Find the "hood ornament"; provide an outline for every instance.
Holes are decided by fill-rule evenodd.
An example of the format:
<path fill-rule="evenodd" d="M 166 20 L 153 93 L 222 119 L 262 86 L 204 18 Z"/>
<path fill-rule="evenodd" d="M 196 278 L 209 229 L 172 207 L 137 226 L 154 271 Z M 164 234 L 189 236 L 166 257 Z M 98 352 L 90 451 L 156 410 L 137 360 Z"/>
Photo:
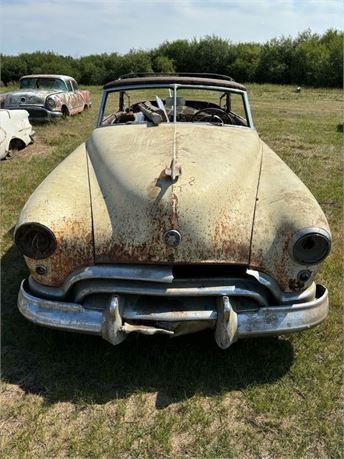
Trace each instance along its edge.
<path fill-rule="evenodd" d="M 165 175 L 171 177 L 171 182 L 175 182 L 182 173 L 182 170 L 181 165 L 177 164 L 176 145 L 176 124 L 174 127 L 174 136 L 173 145 L 172 158 L 169 168 L 168 165 L 165 169 Z"/>
<path fill-rule="evenodd" d="M 164 235 L 164 240 L 166 244 L 167 245 L 171 247 L 177 247 L 179 244 L 181 240 L 181 235 L 179 232 L 179 231 L 172 229 L 173 230 L 168 230 Z"/>
<path fill-rule="evenodd" d="M 170 176 L 172 181 L 174 182 L 181 174 L 182 172 L 181 166 L 176 164 L 176 160 L 174 159 L 172 159 L 170 166 L 165 168 L 165 174 L 166 176 Z"/>

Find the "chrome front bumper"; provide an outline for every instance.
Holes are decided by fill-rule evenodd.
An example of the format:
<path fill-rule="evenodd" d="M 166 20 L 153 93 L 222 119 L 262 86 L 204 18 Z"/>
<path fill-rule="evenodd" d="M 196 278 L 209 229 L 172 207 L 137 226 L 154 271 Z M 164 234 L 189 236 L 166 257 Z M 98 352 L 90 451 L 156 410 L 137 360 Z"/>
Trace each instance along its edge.
<path fill-rule="evenodd" d="M 144 311 L 134 305 L 124 301 L 124 295 L 118 294 L 111 295 L 108 303 L 103 310 L 89 309 L 78 303 L 71 303 L 54 299 L 43 299 L 33 295 L 27 281 L 23 281 L 20 288 L 18 299 L 18 306 L 21 313 L 33 323 L 58 329 L 99 335 L 115 345 L 124 340 L 128 334 L 134 331 L 145 334 L 163 333 L 174 336 L 174 331 L 170 330 L 167 324 L 180 323 L 187 325 L 193 323 L 204 323 L 205 328 L 215 328 L 215 340 L 222 349 L 228 348 L 231 344 L 240 338 L 280 334 L 304 330 L 317 325 L 325 319 L 328 313 L 328 293 L 326 288 L 318 284 L 315 289 L 315 298 L 307 301 L 269 306 L 262 305 L 252 310 L 242 310 L 236 307 L 236 298 L 228 294 L 219 294 L 216 298 L 216 308 L 203 307 L 198 310 L 194 308 L 168 310 L 153 308 Z"/>

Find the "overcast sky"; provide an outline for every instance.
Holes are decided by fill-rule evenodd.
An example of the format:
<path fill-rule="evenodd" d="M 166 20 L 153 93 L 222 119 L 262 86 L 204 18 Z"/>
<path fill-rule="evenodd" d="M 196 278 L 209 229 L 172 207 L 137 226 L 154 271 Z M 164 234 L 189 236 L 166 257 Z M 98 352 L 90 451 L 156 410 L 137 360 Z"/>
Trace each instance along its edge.
<path fill-rule="evenodd" d="M 321 33 L 330 28 L 343 29 L 344 1 L 338 0 L 152 0 L 0 0 L 1 32 L 1 51 L 6 54 L 14 54 L 39 50 L 49 50 L 59 53 L 76 57 L 93 53 L 125 53 L 132 49 L 152 49 L 167 40 L 200 38 L 206 35 L 216 35 L 235 42 L 257 41 L 261 42 L 283 35 L 295 36 L 309 27 L 313 32 Z"/>

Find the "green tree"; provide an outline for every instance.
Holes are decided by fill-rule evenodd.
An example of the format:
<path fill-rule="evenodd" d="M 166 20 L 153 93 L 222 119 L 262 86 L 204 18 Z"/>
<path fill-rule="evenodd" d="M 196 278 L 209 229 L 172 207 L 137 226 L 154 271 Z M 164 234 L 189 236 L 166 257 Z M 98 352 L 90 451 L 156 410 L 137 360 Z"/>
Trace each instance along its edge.
<path fill-rule="evenodd" d="M 167 41 L 155 49 L 147 51 L 141 50 L 132 50 L 123 56 L 116 53 L 85 56 L 77 59 L 69 56 L 63 56 L 50 51 L 44 52 L 23 53 L 17 56 L 1 56 L 1 79 L 6 84 L 12 81 L 16 81 L 25 74 L 36 73 L 51 73 L 71 75 L 81 83 L 87 85 L 103 84 L 127 73 L 154 72 L 201 72 L 227 74 L 239 81 L 256 82 L 262 83 L 267 82 L 285 84 L 291 83 L 304 85 L 341 87 L 343 75 L 343 32 L 331 29 L 321 35 L 315 34 L 308 30 L 301 33 L 295 38 L 285 37 L 271 40 L 263 44 L 253 43 L 244 43 L 234 44 L 227 40 L 214 36 L 206 36 L 200 39 Z"/>
<path fill-rule="evenodd" d="M 26 62 L 19 57 L 21 56 L 1 56 L 1 74 L 0 79 L 6 85 L 11 82 L 18 81 L 20 77 L 28 72 Z"/>
<path fill-rule="evenodd" d="M 174 64 L 173 60 L 166 56 L 160 55 L 158 55 L 152 59 L 152 64 L 154 72 L 160 72 L 171 73 L 175 72 Z"/>
<path fill-rule="evenodd" d="M 260 44 L 250 43 L 240 43 L 235 46 L 235 55 L 234 62 L 228 67 L 227 73 L 235 79 L 235 80 L 245 82 L 252 82 L 256 81 L 256 74 L 258 66 L 260 61 L 261 55 L 261 50 L 262 46 Z"/>

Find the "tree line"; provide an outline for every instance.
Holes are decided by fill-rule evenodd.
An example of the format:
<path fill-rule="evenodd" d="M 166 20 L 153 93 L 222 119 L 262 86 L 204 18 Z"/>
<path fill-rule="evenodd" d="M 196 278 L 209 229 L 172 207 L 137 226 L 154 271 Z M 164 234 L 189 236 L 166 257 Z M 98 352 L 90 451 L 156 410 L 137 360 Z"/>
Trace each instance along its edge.
<path fill-rule="evenodd" d="M 78 58 L 60 55 L 53 52 L 42 52 L 24 53 L 14 56 L 1 54 L 1 80 L 5 85 L 18 79 L 24 74 L 51 73 L 70 75 L 83 85 L 102 85 L 124 74 L 132 72 L 204 72 L 226 74 L 241 82 L 271 83 L 331 87 L 342 87 L 343 69 L 343 32 L 331 29 L 320 35 L 307 30 L 294 37 L 283 37 L 270 40 L 264 43 L 237 43 L 215 36 L 206 36 L 200 39 L 167 41 L 153 50 L 133 50 L 123 55 L 117 53 L 89 55 Z"/>

